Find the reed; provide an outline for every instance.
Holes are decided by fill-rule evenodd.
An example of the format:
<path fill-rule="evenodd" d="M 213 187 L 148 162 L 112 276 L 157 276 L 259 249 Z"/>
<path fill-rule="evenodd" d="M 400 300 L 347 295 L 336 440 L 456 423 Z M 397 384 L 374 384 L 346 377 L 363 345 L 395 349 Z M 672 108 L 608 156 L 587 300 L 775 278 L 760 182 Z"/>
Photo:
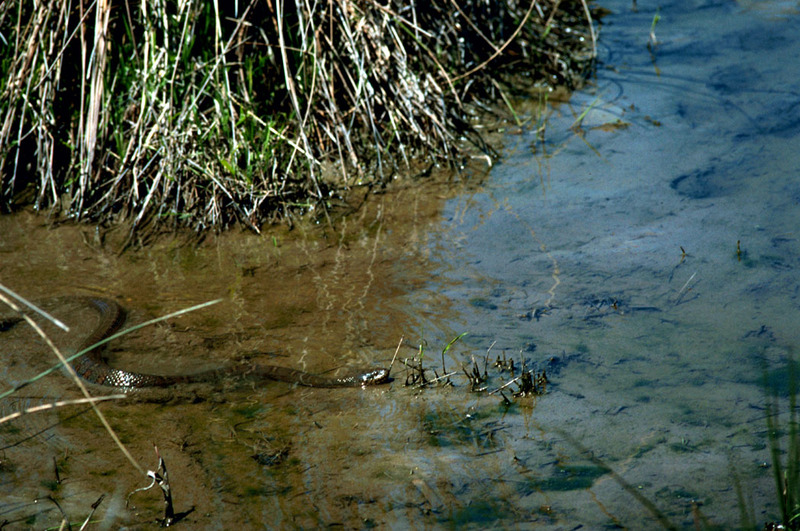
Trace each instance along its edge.
<path fill-rule="evenodd" d="M 159 227 L 220 228 L 239 222 L 256 231 L 265 223 L 294 212 L 324 211 L 331 198 L 355 186 L 380 186 L 419 160 L 458 166 L 471 149 L 492 153 L 475 128 L 476 117 L 501 99 L 525 90 L 579 85 L 593 65 L 595 35 L 587 0 L 486 2 L 478 0 L 417 2 L 356 0 L 221 3 L 187 0 L 183 2 L 99 0 L 70 2 L 9 0 L 0 4 L 0 201 L 5 211 L 29 204 L 76 219 L 109 223 L 127 220 L 136 231 Z"/>

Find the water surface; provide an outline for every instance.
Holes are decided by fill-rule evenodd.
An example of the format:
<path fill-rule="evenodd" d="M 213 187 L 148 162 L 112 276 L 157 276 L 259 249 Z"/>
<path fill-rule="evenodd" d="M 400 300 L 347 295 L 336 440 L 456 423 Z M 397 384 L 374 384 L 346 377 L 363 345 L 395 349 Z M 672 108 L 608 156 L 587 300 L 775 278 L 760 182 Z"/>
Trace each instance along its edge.
<path fill-rule="evenodd" d="M 502 447 L 511 469 L 503 484 L 528 483 L 516 507 L 525 507 L 528 519 L 553 525 L 650 527 L 653 512 L 624 489 L 624 483 L 657 507 L 663 524 L 687 527 L 702 519 L 724 527 L 742 526 L 736 482 L 758 527 L 777 514 L 767 448 L 763 380 L 765 370 L 784 397 L 788 392 L 787 364 L 797 345 L 798 196 L 800 99 L 794 83 L 800 66 L 795 59 L 797 7 L 786 4 L 739 4 L 712 2 L 672 2 L 661 5 L 655 48 L 646 47 L 654 10 L 615 2 L 601 36 L 602 62 L 596 85 L 553 111 L 546 120 L 546 135 L 534 127 L 508 139 L 506 155 L 481 193 L 450 202 L 437 249 L 445 256 L 437 276 L 455 281 L 441 291 L 463 302 L 463 328 L 471 332 L 467 342 L 476 349 L 487 344 L 543 362 L 554 355 L 564 364 L 550 393 L 539 402 L 530 419 L 505 418 L 509 434 Z M 547 479 L 568 476 L 570 466 L 589 466 L 588 477 L 573 473 L 573 489 Z M 590 472 L 599 460 L 622 477 Z M 534 516 L 538 507 L 548 507 L 547 517 Z"/>
<path fill-rule="evenodd" d="M 100 246 L 91 228 L 47 228 L 44 218 L 23 214 L 0 219 L 0 280 L 33 299 L 80 293 L 110 295 L 131 309 L 132 323 L 210 299 L 223 298 L 218 306 L 142 331 L 114 343 L 108 355 L 121 364 L 166 373 L 226 363 L 240 356 L 321 372 L 387 365 L 400 338 L 426 345 L 425 364 L 442 372 L 439 350 L 462 331 L 468 333 L 444 356 L 454 387 L 405 388 L 401 371 L 390 385 L 368 389 L 302 389 L 283 384 L 197 386 L 141 395 L 102 408 L 141 466 L 155 468 L 154 442 L 167 462 L 177 508 L 190 528 L 272 527 L 505 528 L 691 527 L 700 520 L 727 528 L 742 526 L 737 488 L 756 525 L 779 517 L 766 438 L 764 372 L 785 399 L 788 392 L 788 364 L 797 346 L 800 93 L 796 92 L 797 6 L 787 3 L 676 1 L 661 5 L 656 48 L 647 47 L 654 7 L 613 1 L 600 37 L 601 61 L 595 85 L 508 135 L 502 160 L 468 188 L 458 178 L 425 186 L 397 187 L 356 212 L 337 210 L 333 228 L 302 226 L 258 238 L 243 234 L 211 235 L 199 246 L 167 238 L 144 250 L 116 255 L 114 244 L 125 236 L 111 232 Z M 0 517 L 18 526 L 56 526 L 61 516 L 52 503 L 32 500 L 53 495 L 73 521 L 83 520 L 101 493 L 107 495 L 96 516 L 108 525 L 150 525 L 163 511 L 158 492 L 129 493 L 148 482 L 126 461 L 90 411 L 70 407 L 55 414 L 29 415 L 4 427 Z M 488 352 L 549 371 L 548 393 L 504 403 L 498 394 L 472 394 L 460 368 Z M 15 384 L 49 363 L 47 351 L 29 330 L 3 331 L 4 352 L 14 353 L 1 373 L 4 385 Z M 77 394 L 64 375 L 55 374 L 3 403 L 6 412 Z M 90 329 L 93 315 L 66 306 L 64 317 Z M 493 372 L 492 389 L 507 378 Z"/>

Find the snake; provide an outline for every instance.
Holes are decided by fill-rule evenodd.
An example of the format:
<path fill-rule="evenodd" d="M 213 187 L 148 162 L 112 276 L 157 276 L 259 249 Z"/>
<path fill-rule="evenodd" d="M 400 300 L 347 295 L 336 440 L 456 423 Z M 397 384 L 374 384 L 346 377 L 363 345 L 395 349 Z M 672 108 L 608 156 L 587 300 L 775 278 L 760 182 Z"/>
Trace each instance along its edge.
<path fill-rule="evenodd" d="M 249 379 L 280 381 L 310 387 L 330 388 L 347 387 L 362 387 L 389 382 L 390 369 L 379 368 L 344 377 L 334 377 L 321 375 L 281 366 L 265 364 L 236 365 L 209 370 L 193 374 L 167 375 L 148 374 L 112 367 L 101 354 L 99 348 L 94 348 L 72 361 L 72 366 L 76 373 L 87 382 L 98 385 L 129 389 L 161 387 L 162 388 L 182 384 L 208 382 L 215 382 L 227 377 L 243 376 Z M 73 298 L 82 301 L 99 315 L 99 321 L 90 334 L 81 342 L 78 351 L 86 350 L 120 330 L 126 319 L 127 313 L 115 300 L 106 298 L 77 296 Z M 6 320 L 4 325 L 8 326 L 10 321 Z"/>

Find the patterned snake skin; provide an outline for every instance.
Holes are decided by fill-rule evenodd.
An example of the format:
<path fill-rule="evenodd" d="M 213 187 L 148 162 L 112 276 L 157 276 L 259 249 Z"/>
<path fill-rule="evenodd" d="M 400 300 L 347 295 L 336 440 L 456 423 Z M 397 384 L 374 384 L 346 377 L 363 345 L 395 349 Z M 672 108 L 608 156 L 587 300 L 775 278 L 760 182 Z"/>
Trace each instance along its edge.
<path fill-rule="evenodd" d="M 77 374 L 90 383 L 121 388 L 167 387 L 178 384 L 218 381 L 222 378 L 230 376 L 244 376 L 252 380 L 275 380 L 312 387 L 360 387 L 385 383 L 389 380 L 389 369 L 378 369 L 353 376 L 338 378 L 322 376 L 284 367 L 260 364 L 222 368 L 193 374 L 170 376 L 139 373 L 111 367 L 101 355 L 98 349 L 94 349 L 74 361 L 73 366 Z M 99 313 L 100 321 L 91 334 L 81 343 L 79 350 L 86 349 L 117 331 L 125 321 L 126 313 L 122 307 L 113 300 L 95 297 L 75 297 Z M 5 320 L 6 326 L 12 320 Z"/>

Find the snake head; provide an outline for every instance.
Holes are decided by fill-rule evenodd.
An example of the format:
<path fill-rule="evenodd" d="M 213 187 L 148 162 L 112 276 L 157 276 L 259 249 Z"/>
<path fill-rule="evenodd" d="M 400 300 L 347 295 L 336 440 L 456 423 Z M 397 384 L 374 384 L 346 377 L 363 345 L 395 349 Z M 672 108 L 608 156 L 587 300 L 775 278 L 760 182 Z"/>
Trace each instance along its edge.
<path fill-rule="evenodd" d="M 390 371 L 387 369 L 381 368 L 361 374 L 359 377 L 360 382 L 362 387 L 365 387 L 369 385 L 376 385 L 385 383 L 389 381 Z"/>

